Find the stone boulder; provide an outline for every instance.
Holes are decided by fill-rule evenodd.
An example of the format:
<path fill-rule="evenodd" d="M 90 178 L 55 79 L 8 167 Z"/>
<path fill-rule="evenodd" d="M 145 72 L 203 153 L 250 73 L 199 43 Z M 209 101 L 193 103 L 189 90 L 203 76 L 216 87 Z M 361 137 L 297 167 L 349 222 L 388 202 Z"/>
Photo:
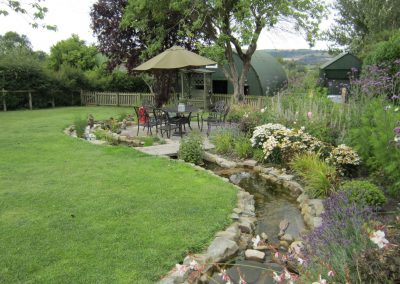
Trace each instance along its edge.
<path fill-rule="evenodd" d="M 245 258 L 248 260 L 250 260 L 262 262 L 264 260 L 265 254 L 266 253 L 257 250 L 249 249 L 245 251 Z"/>
<path fill-rule="evenodd" d="M 212 260 L 212 262 L 219 262 L 227 259 L 235 255 L 239 248 L 236 242 L 222 237 L 216 237 L 209 247 L 208 246 L 207 254 Z"/>

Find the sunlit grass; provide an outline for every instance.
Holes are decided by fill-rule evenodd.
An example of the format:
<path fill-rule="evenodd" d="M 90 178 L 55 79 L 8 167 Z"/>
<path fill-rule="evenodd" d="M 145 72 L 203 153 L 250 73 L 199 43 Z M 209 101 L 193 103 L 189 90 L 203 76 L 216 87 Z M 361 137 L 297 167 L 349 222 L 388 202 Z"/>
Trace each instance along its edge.
<path fill-rule="evenodd" d="M 233 187 L 207 174 L 175 161 L 145 155 L 127 147 L 98 146 L 66 136 L 61 131 L 78 116 L 85 117 L 91 112 L 97 120 L 117 115 L 127 109 L 99 107 L 83 108 L 46 110 L 0 113 L 0 283 L 154 283 L 189 251 L 199 251 L 210 241 L 215 232 L 229 222 L 228 216 L 235 203 L 236 193 Z"/>

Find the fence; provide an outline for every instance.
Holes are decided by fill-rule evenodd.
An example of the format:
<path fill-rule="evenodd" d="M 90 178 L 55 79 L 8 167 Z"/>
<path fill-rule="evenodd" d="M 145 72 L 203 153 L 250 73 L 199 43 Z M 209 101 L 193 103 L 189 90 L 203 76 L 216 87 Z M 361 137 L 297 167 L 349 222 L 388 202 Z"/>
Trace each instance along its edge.
<path fill-rule="evenodd" d="M 155 103 L 155 98 L 154 94 L 144 93 L 134 93 L 112 92 L 89 92 L 85 91 L 81 93 L 81 103 L 84 105 L 114 106 L 128 106 L 139 105 L 145 102 L 153 104 Z M 244 96 L 242 103 L 251 106 L 255 108 L 262 108 L 266 103 L 266 97 L 256 96 Z M 222 94 L 213 94 L 211 97 L 211 102 L 214 103 L 218 101 L 223 101 L 227 104 L 232 104 L 232 95 Z M 203 107 L 208 104 L 206 104 L 203 99 L 188 99 L 188 102 L 199 107 Z M 176 101 L 178 95 L 174 94 L 171 99 L 171 101 Z"/>

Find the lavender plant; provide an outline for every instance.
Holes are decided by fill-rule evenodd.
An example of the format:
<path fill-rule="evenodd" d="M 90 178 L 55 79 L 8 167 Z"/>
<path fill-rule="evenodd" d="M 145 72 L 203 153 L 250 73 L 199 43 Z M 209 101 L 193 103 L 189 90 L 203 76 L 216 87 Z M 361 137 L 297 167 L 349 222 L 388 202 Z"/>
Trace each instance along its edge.
<path fill-rule="evenodd" d="M 307 265 L 304 267 L 305 271 L 302 275 L 302 280 L 308 283 L 319 275 L 324 274 L 328 271 L 334 271 L 334 283 L 357 283 L 358 279 L 356 258 L 358 253 L 374 245 L 369 239 L 365 229 L 366 224 L 372 220 L 373 214 L 372 209 L 356 203 L 351 200 L 346 192 L 339 192 L 324 200 L 325 211 L 322 215 L 322 225 L 304 237 L 306 243 L 305 250 L 305 258 Z"/>

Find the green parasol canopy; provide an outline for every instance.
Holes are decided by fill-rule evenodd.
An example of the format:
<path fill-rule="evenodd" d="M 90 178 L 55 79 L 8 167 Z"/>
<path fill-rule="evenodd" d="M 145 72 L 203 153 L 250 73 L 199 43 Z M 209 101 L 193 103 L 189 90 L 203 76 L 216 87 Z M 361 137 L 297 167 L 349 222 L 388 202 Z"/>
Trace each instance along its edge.
<path fill-rule="evenodd" d="M 216 62 L 192 52 L 187 50 L 182 47 L 177 46 L 173 46 L 163 52 L 140 65 L 133 70 L 138 71 L 146 71 L 166 69 L 179 69 L 184 68 L 199 67 L 209 65 L 216 64 Z"/>

